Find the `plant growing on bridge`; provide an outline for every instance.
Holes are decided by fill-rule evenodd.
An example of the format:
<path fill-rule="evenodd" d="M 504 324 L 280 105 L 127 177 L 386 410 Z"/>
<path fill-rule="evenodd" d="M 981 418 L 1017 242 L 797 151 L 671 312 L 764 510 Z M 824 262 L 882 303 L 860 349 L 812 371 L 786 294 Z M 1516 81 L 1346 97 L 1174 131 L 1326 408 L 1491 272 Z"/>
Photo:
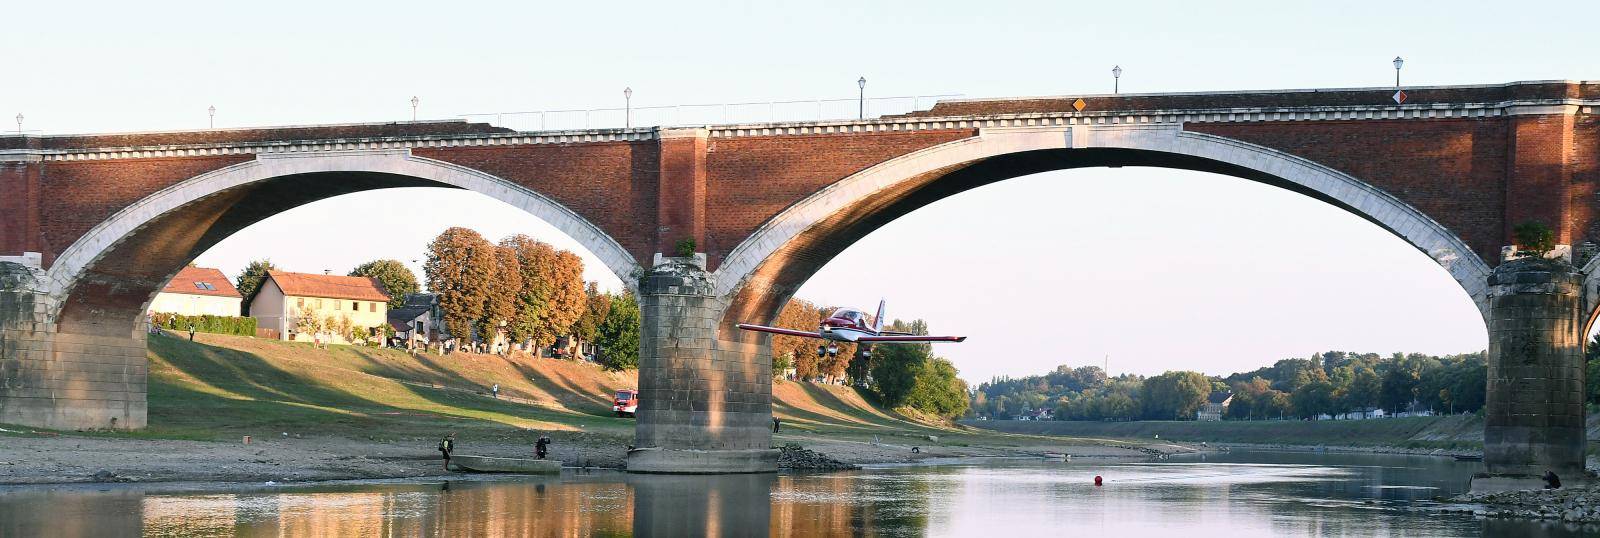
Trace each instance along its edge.
<path fill-rule="evenodd" d="M 1528 252 L 1531 256 L 1542 257 L 1554 248 L 1554 234 L 1551 228 L 1538 221 L 1526 221 L 1515 226 L 1513 230 L 1513 238 L 1519 250 Z"/>
<path fill-rule="evenodd" d="M 677 257 L 684 257 L 682 258 L 692 257 L 696 251 L 696 241 L 692 238 L 679 239 L 675 246 L 675 253 Z"/>

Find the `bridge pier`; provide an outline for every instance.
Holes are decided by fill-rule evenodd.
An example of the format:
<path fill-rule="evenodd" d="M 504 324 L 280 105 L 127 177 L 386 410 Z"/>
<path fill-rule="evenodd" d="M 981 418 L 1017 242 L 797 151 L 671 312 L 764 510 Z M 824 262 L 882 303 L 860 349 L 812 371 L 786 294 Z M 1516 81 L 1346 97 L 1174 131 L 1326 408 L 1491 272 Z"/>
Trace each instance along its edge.
<path fill-rule="evenodd" d="M 691 258 L 658 258 L 654 268 L 639 280 L 641 314 L 639 384 L 641 402 L 637 414 L 635 449 L 627 455 L 628 472 L 698 474 L 776 472 L 778 451 L 771 448 L 771 364 L 767 345 L 719 339 L 719 323 L 726 305 L 716 296 L 714 280 L 704 267 L 704 255 Z"/>
<path fill-rule="evenodd" d="M 25 265 L 0 261 L 0 423 L 63 430 L 92 429 L 138 429 L 147 426 L 147 373 L 146 344 L 140 335 L 98 336 L 60 333 L 52 316 L 54 300 L 41 290 L 35 273 Z"/>
<path fill-rule="evenodd" d="M 1484 450 L 1485 473 L 1473 477 L 1473 491 L 1542 488 L 1541 476 L 1547 469 L 1556 473 L 1566 485 L 1583 482 L 1585 451 L 1584 365 L 1583 347 L 1582 274 L 1563 260 L 1527 258 L 1502 263 L 1489 278 L 1489 338 Z"/>

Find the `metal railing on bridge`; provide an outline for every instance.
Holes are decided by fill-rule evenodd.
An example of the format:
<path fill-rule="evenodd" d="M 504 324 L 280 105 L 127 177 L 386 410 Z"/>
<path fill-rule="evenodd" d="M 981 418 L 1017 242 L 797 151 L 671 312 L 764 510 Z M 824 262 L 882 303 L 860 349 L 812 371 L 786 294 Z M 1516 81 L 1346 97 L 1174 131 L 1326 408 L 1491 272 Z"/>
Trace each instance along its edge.
<path fill-rule="evenodd" d="M 606 128 L 764 123 L 855 119 L 859 117 L 870 118 L 927 110 L 942 99 L 959 98 L 960 94 L 884 97 L 861 99 L 804 100 L 609 108 L 461 114 L 464 119 L 522 131 L 567 130 Z"/>

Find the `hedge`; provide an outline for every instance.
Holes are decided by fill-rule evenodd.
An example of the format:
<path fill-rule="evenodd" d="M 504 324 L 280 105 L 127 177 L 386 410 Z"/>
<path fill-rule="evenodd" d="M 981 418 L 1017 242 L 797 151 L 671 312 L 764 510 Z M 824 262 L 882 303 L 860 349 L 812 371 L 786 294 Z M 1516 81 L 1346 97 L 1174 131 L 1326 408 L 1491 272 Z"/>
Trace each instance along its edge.
<path fill-rule="evenodd" d="M 187 332 L 192 324 L 196 332 L 246 336 L 256 336 L 257 319 L 250 317 L 204 315 L 198 316 L 188 316 L 172 313 L 158 313 L 151 313 L 151 321 L 155 326 L 181 333 Z"/>

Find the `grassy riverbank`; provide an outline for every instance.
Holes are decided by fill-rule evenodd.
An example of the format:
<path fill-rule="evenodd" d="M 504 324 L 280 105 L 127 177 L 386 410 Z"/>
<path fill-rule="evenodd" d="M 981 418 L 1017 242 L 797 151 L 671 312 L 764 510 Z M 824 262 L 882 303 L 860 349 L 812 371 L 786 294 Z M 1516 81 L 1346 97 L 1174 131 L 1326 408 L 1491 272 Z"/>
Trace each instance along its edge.
<path fill-rule="evenodd" d="M 614 417 L 609 402 L 616 390 L 636 387 L 635 372 L 606 372 L 594 365 L 557 360 L 457 353 L 446 356 L 413 355 L 397 350 L 345 346 L 317 349 L 308 344 L 199 333 L 195 342 L 166 334 L 149 337 L 148 428 L 137 432 L 49 431 L 0 424 L 0 484 L 88 481 L 102 470 L 130 480 L 283 481 L 438 475 L 442 471 L 433 446 L 444 433 L 456 432 L 461 453 L 526 457 L 536 436 L 546 434 L 555 440 L 551 456 L 569 464 L 620 467 L 634 431 L 635 419 Z M 912 417 L 875 407 L 851 387 L 778 381 L 773 385 L 773 409 L 783 425 L 773 444 L 799 444 L 850 463 L 895 462 L 940 457 L 1067 453 L 1079 456 L 1127 457 L 1191 449 L 1175 444 L 1009 434 Z M 493 385 L 500 385 L 500 399 L 489 395 Z"/>

